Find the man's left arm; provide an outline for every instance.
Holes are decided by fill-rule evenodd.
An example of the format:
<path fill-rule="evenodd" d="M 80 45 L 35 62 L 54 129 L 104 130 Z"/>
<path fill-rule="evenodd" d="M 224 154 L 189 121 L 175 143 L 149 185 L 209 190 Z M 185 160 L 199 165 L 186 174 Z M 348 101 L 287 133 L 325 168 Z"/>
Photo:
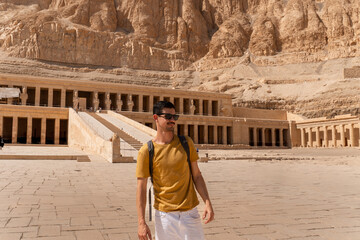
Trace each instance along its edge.
<path fill-rule="evenodd" d="M 202 217 L 204 220 L 207 216 L 207 220 L 204 223 L 206 224 L 210 222 L 214 219 L 214 213 L 212 205 L 210 199 L 205 182 L 199 169 L 197 161 L 193 161 L 195 162 L 191 162 L 192 174 L 193 179 L 197 192 L 199 193 L 205 204 L 205 209 Z"/>

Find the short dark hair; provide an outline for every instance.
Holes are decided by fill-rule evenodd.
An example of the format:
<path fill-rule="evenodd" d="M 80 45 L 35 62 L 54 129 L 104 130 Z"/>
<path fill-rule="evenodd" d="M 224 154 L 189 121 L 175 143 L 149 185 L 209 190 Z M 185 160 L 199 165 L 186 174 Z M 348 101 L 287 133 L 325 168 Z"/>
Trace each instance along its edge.
<path fill-rule="evenodd" d="M 158 114 L 162 113 L 163 109 L 166 108 L 175 109 L 175 105 L 174 107 L 173 103 L 166 101 L 160 101 L 156 103 L 153 106 L 153 114 Z"/>

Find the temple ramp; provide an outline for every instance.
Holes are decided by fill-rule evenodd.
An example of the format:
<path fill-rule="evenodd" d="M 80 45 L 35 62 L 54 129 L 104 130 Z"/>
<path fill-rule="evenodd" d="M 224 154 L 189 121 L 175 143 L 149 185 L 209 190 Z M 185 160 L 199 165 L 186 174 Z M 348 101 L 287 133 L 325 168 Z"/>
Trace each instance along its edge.
<path fill-rule="evenodd" d="M 74 109 L 69 109 L 69 124 L 68 143 L 69 147 L 75 148 L 85 152 L 102 156 L 104 158 L 110 162 L 114 163 L 119 162 L 133 162 L 134 160 L 133 156 L 123 155 L 120 152 L 120 144 L 121 140 L 119 136 L 118 136 L 100 122 L 95 119 L 89 114 L 85 112 L 81 112 L 77 113 Z"/>
<path fill-rule="evenodd" d="M 137 157 L 138 151 L 141 147 L 144 144 L 138 140 L 131 135 L 126 132 L 122 130 L 122 128 L 102 117 L 102 115 L 100 114 L 90 112 L 86 114 L 88 114 L 112 132 L 116 134 L 120 139 L 120 152 L 122 156 L 130 156 L 134 158 L 135 160 Z"/>
<path fill-rule="evenodd" d="M 127 134 L 131 136 L 143 145 L 144 144 L 150 140 L 153 139 L 156 133 L 154 130 L 144 125 L 124 116 L 120 114 L 108 111 L 110 112 L 106 113 L 99 113 L 98 115 L 126 133 Z"/>
<path fill-rule="evenodd" d="M 78 114 L 81 118 L 94 132 L 101 137 L 106 140 L 110 140 L 113 136 L 114 134 L 115 133 L 105 126 L 99 121 L 90 114 L 86 112 L 78 112 Z"/>

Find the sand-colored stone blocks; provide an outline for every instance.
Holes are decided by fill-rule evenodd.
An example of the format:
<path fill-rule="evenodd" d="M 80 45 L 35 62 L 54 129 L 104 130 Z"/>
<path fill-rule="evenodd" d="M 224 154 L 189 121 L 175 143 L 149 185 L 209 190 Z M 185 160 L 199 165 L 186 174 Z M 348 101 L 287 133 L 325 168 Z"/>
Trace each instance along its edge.
<path fill-rule="evenodd" d="M 360 220 L 357 208 L 357 200 L 359 185 L 359 176 L 357 150 L 349 148 L 335 149 L 294 148 L 283 150 L 268 149 L 248 150 L 207 150 L 210 162 L 204 163 L 199 162 L 199 166 L 207 182 L 209 192 L 211 196 L 216 216 L 215 221 L 205 226 L 206 239 L 287 239 L 311 239 L 310 235 L 315 233 L 318 238 L 331 239 L 331 237 L 357 239 Z M 74 240 L 79 238 L 116 239 L 136 239 L 137 225 L 135 198 L 136 180 L 134 174 L 136 164 L 109 164 L 105 161 L 101 162 L 78 163 L 74 161 L 51 162 L 47 161 L 11 161 L 1 160 L 2 178 L 0 185 L 0 236 L 23 237 L 19 240 L 27 239 Z M 35 188 L 47 190 L 33 193 L 24 191 L 40 199 L 35 205 L 18 205 L 19 199 L 23 196 L 19 189 L 27 188 L 29 183 L 33 183 L 28 190 Z M 28 226 L 6 226 L 10 221 L 12 212 L 16 213 L 13 218 L 31 219 Z M 56 220 L 38 220 L 43 216 L 56 211 Z M 204 208 L 202 203 L 198 207 L 201 214 Z M 220 160 L 236 157 L 242 160 Z M 200 157 L 204 156 L 206 152 L 200 151 Z M 24 224 L 19 222 L 15 225 L 27 225 L 27 220 Z M 219 161 L 213 161 L 215 156 L 219 157 Z M 149 226 L 153 231 L 153 222 Z M 252 159 L 258 158 L 259 162 Z"/>
<path fill-rule="evenodd" d="M 353 116 L 351 121 L 344 121 L 343 115 L 327 121 L 317 119 L 305 120 L 290 114 L 285 111 L 242 108 L 232 106 L 231 95 L 215 93 L 188 91 L 183 90 L 130 85 L 107 82 L 81 81 L 65 79 L 24 77 L 20 78 L 15 75 L 0 75 L 0 84 L 5 84 L 20 87 L 22 92 L 19 102 L 22 106 L 6 105 L 0 105 L 0 134 L 4 135 L 7 143 L 34 144 L 66 144 L 89 152 L 99 154 L 111 162 L 131 162 L 120 154 L 120 139 L 115 136 L 110 139 L 101 138 L 76 116 L 81 98 L 81 110 L 92 110 L 103 109 L 119 111 L 121 115 L 109 110 L 108 114 L 133 126 L 151 136 L 155 134 L 151 110 L 154 103 L 160 100 L 169 100 L 173 101 L 181 118 L 177 121 L 176 134 L 190 136 L 199 147 L 208 148 L 214 145 L 227 145 L 235 147 L 274 148 L 284 148 L 301 146 L 308 147 L 355 147 L 360 145 L 359 118 Z M 89 161 L 85 156 L 76 159 L 80 162 Z M 35 106 L 24 106 L 25 102 Z M 74 108 L 75 111 L 67 109 L 65 107 Z M 17 100 L 11 99 L 10 103 Z"/>
<path fill-rule="evenodd" d="M 90 226 L 91 224 L 90 218 L 88 217 L 72 217 L 70 221 L 70 225 L 73 226 Z"/>
<path fill-rule="evenodd" d="M 17 218 L 11 218 L 6 225 L 7 228 L 24 227 L 30 226 L 29 225 L 32 218 L 30 217 L 19 217 Z"/>
<path fill-rule="evenodd" d="M 0 233 L 0 239 L 5 240 L 20 240 L 22 236 L 22 233 Z"/>
<path fill-rule="evenodd" d="M 84 230 L 82 231 L 77 231 L 75 232 L 76 238 L 78 240 L 104 240 L 104 238 L 100 231 L 96 230 Z"/>
<path fill-rule="evenodd" d="M 60 226 L 40 226 L 38 236 L 41 237 L 53 237 L 60 236 L 61 229 Z"/>

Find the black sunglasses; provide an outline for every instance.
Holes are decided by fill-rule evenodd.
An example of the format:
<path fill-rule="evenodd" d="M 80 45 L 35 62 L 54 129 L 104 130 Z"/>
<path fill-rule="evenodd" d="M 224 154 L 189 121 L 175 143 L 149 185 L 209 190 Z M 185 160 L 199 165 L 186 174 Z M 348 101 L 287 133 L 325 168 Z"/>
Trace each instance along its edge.
<path fill-rule="evenodd" d="M 167 120 L 171 120 L 173 118 L 175 121 L 179 119 L 179 115 L 177 114 L 164 113 L 160 113 L 156 115 L 160 116 L 163 115 L 165 116 L 163 117 Z"/>

